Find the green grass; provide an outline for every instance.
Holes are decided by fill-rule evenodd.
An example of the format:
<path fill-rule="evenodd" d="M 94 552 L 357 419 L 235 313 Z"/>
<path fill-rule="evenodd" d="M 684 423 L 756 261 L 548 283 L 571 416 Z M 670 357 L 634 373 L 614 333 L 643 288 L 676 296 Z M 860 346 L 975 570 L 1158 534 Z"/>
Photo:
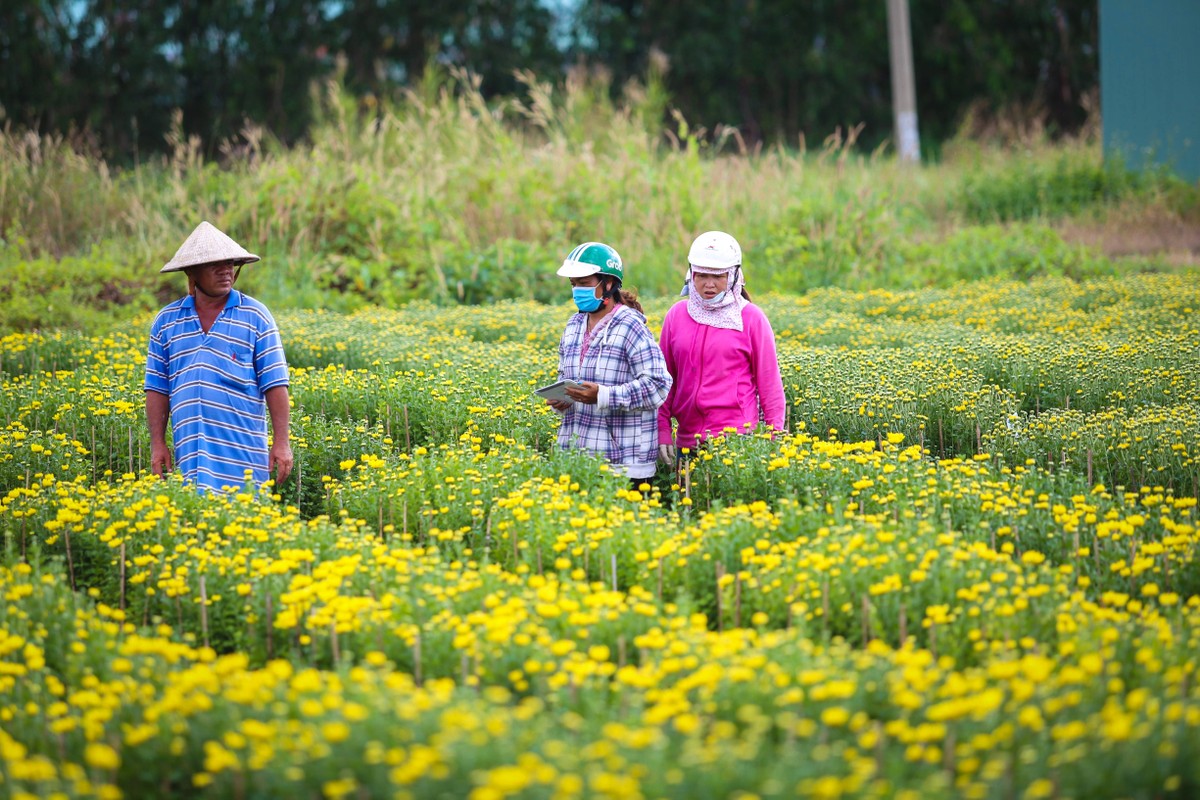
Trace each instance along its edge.
<path fill-rule="evenodd" d="M 0 131 L 0 331 L 69 327 L 89 331 L 138 311 L 150 311 L 183 292 L 182 278 L 156 273 L 200 219 L 209 219 L 264 259 L 244 272 L 240 286 L 277 309 L 318 307 L 341 311 L 425 299 L 440 304 L 481 304 L 508 298 L 557 301 L 564 290 L 553 269 L 575 243 L 593 238 L 615 244 L 629 265 L 627 283 L 649 298 L 673 295 L 682 279 L 686 249 L 696 233 L 717 227 L 735 234 L 744 246 L 749 287 L 755 291 L 800 292 L 829 285 L 850 289 L 939 287 L 983 277 L 1090 276 L 1126 272 L 1127 265 L 1063 241 L 1054 226 L 1072 218 L 1102 219 L 1115 206 L 1184 216 L 1195 215 L 1197 191 L 1162 173 L 1135 174 L 1101 159 L 1096 142 L 1024 143 L 1018 148 L 976 145 L 948 148 L 946 161 L 910 171 L 883 153 L 863 154 L 833 143 L 818 151 L 740 152 L 735 140 L 702 138 L 679 119 L 665 136 L 654 121 L 661 118 L 661 92 L 633 92 L 616 105 L 594 86 L 574 83 L 552 89 L 529 80 L 525 95 L 488 106 L 467 80 L 435 80 L 391 104 L 361 110 L 334 84 L 321 91 L 323 115 L 307 144 L 286 150 L 263 131 L 250 130 L 218 161 L 203 161 L 196 143 L 174 134 L 172 156 L 120 171 L 56 138 Z"/>

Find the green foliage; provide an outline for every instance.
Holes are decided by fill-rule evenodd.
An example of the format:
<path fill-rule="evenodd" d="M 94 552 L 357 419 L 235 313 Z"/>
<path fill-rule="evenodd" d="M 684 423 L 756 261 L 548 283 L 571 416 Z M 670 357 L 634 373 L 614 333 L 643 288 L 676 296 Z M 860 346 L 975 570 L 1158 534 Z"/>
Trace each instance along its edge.
<path fill-rule="evenodd" d="M 0 11 L 0 49 L 8 56 L 0 87 L 8 120 L 41 133 L 82 133 L 123 164 L 172 147 L 170 133 L 179 128 L 209 155 L 241 149 L 247 129 L 262 126 L 284 142 L 307 139 L 319 114 L 306 88 L 331 76 L 346 83 L 365 117 L 375 116 L 375 102 L 405 90 L 428 91 L 427 64 L 449 65 L 475 73 L 489 101 L 514 93 L 529 69 L 556 81 L 570 77 L 588 63 L 613 78 L 599 85 L 597 102 L 627 91 L 628 83 L 650 76 L 641 123 L 655 137 L 666 118 L 667 95 L 686 118 L 718 138 L 734 131 L 743 144 L 816 142 L 833 130 L 852 128 L 873 149 L 891 134 L 885 8 L 879 4 L 810 3 L 799 16 L 781 0 L 732 7 L 721 3 L 676 4 L 654 0 L 549 4 L 535 1 L 446 0 L 435 7 L 409 0 L 341 4 L 294 0 L 252 5 L 226 0 L 204 3 L 81 0 L 73 3 L 14 3 Z M 920 116 L 930 151 L 957 129 L 960 119 L 972 109 L 1003 113 L 1014 108 L 1056 134 L 1077 132 L 1087 121 L 1088 98 L 1097 85 L 1097 18 L 1094 1 L 1068 0 L 986 5 L 921 0 L 912 3 L 915 69 L 921 81 Z"/>
<path fill-rule="evenodd" d="M 886 3 L 809 2 L 799 14 L 787 0 L 770 0 L 734 6 L 724 3 L 675 3 L 662 0 L 589 0 L 580 8 L 584 31 L 576 47 L 613 70 L 617 83 L 639 74 L 656 61 L 669 65 L 667 84 L 676 105 L 689 119 L 713 129 L 722 124 L 736 126 L 751 141 L 817 142 L 836 127 L 862 124 L 861 137 L 871 148 L 888 140 L 893 130 L 890 97 Z M 1086 121 L 1085 97 L 1098 85 L 1098 18 L 1095 1 L 980 3 L 913 0 L 910 11 L 920 119 L 927 150 L 952 134 L 970 109 L 982 105 L 991 113 L 1018 109 L 1054 132 L 1076 132 Z"/>
<path fill-rule="evenodd" d="M 7 261 L 0 269 L 0 294 L 9 299 L 0 306 L 0 329 L 14 330 L 65 329 L 100 331 L 112 326 L 116 318 L 131 308 L 147 309 L 156 303 L 153 284 L 133 274 L 126 262 L 101 253 L 98 248 L 86 256 L 57 259 L 45 257 L 28 260 L 0 258 L 0 262 Z"/>
<path fill-rule="evenodd" d="M 173 147 L 180 132 L 209 155 L 229 155 L 243 147 L 248 128 L 263 127 L 284 142 L 298 142 L 307 136 L 315 113 L 308 86 L 336 74 L 365 102 L 418 84 L 428 62 L 468 66 L 486 79 L 489 95 L 514 91 L 516 69 L 557 70 L 563 59 L 554 44 L 552 10 L 533 0 L 498 4 L 473 0 L 440 3 L 435 8 L 408 0 L 384 0 L 367 4 L 332 4 L 311 0 L 281 0 L 263 5 L 217 0 L 207 3 L 81 0 L 73 3 L 15 3 L 0 10 L 0 48 L 6 55 L 6 69 L 0 79 L 1 117 L 39 133 L 77 135 L 94 143 L 117 162 L 129 163 Z"/>
<path fill-rule="evenodd" d="M 1127 216 L 1144 207 L 1192 215 L 1200 192 L 1162 174 L 1135 175 L 1102 161 L 1094 144 L 1036 148 L 1018 158 L 993 147 L 915 172 L 877 158 L 863 159 L 845 141 L 833 141 L 819 153 L 731 153 L 733 139 L 709 142 L 679 118 L 671 134 L 677 145 L 660 145 L 648 120 L 663 101 L 653 72 L 646 87 L 632 86 L 619 104 L 609 98 L 604 80 L 578 76 L 557 88 L 523 75 L 524 95 L 491 105 L 467 75 L 433 77 L 421 91 L 377 104 L 373 118 L 360 119 L 353 98 L 336 82 L 318 96 L 319 123 L 309 144 L 287 149 L 257 129 L 247 129 L 247 147 L 219 162 L 204 160 L 197 144 L 177 128 L 171 157 L 120 172 L 56 139 L 0 133 L 0 221 L 3 225 L 0 330 L 96 325 L 109 309 L 149 312 L 182 294 L 182 278 L 156 272 L 200 219 L 209 219 L 264 259 L 243 272 L 239 286 L 275 310 L 321 307 L 338 311 L 426 299 L 438 304 L 489 304 L 506 298 L 557 302 L 565 293 L 553 270 L 574 244 L 591 239 L 610 241 L 628 263 L 627 286 L 652 299 L 677 294 L 687 245 L 703 229 L 732 231 L 743 244 L 750 291 L 804 291 L 829 285 L 855 289 L 940 286 L 983 277 L 1089 276 L 1123 271 L 1121 263 L 1065 243 L 1045 223 L 1071 216 L 1099 222 L 1115 202 Z M 1137 267 L 1171 268 L 1153 260 Z"/>
<path fill-rule="evenodd" d="M 1196 447 L 1200 440 L 1200 418 L 1195 405 L 1162 406 L 1154 405 L 1131 410 L 1108 409 L 1094 413 L 1056 408 L 1040 415 L 1025 414 L 996 429 L 989 435 L 988 451 L 1001 453 L 1012 463 L 1043 463 L 1050 469 L 1076 472 L 1097 480 L 1114 482 L 1120 487 L 1172 486 L 1196 496 L 1200 494 L 1200 463 Z"/>
<path fill-rule="evenodd" d="M 914 285 L 948 283 L 956 280 L 967 281 L 997 277 L 1016 280 L 1028 280 L 1040 277 L 1066 276 L 1077 279 L 1116 272 L 1120 268 L 1115 262 L 1099 257 L 1082 247 L 1069 245 L 1051 228 L 1035 224 L 1015 224 L 1010 226 L 992 225 L 969 226 L 953 231 L 940 241 L 918 241 L 900 244 L 895 258 L 906 264 Z"/>
<path fill-rule="evenodd" d="M 1051 219 L 1078 213 L 1096 204 L 1112 203 L 1146 194 L 1161 186 L 1171 187 L 1173 181 L 1168 173 L 1139 173 L 1131 171 L 1118 161 L 1110 160 L 1102 162 L 1079 158 L 1077 154 L 1064 153 L 1056 158 L 1043 160 L 1026 157 L 1014 158 L 999 171 L 985 170 L 968 172 L 953 202 L 968 221 L 980 223 L 1036 219 Z"/>

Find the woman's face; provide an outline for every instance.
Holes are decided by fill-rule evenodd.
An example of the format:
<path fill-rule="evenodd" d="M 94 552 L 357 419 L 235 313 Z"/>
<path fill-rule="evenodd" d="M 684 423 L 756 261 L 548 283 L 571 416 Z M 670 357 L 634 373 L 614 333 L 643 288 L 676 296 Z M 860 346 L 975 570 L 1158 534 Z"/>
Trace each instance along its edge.
<path fill-rule="evenodd" d="M 728 288 L 729 272 L 713 273 L 703 272 L 692 269 L 692 280 L 695 287 L 701 297 L 706 300 L 711 300 Z"/>
<path fill-rule="evenodd" d="M 593 274 L 584 277 L 570 278 L 570 284 L 572 288 L 587 287 L 596 287 L 600 285 L 600 280 L 599 275 Z"/>

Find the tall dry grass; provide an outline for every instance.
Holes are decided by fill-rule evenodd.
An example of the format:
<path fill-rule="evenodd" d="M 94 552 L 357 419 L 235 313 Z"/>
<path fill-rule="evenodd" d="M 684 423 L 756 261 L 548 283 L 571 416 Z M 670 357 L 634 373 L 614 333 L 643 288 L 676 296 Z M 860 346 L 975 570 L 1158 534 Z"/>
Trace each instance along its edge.
<path fill-rule="evenodd" d="M 665 91 L 656 77 L 626 87 L 615 102 L 603 74 L 578 71 L 557 87 L 522 74 L 523 94 L 489 103 L 470 74 L 431 72 L 411 91 L 383 100 L 353 98 L 336 81 L 314 88 L 319 115 L 307 144 L 285 149 L 267 132 L 249 125 L 207 162 L 177 120 L 166 156 L 117 170 L 72 141 L 7 131 L 0 134 L 0 251 L 13 295 L 36 297 L 40 278 L 73 278 L 75 304 L 104 306 L 103 297 L 88 291 L 89 264 L 105 262 L 100 278 L 129 284 L 117 299 L 167 297 L 180 288 L 156 273 L 199 219 L 209 219 L 265 258 L 243 274 L 244 287 L 276 305 L 297 307 L 395 304 L 419 297 L 442 302 L 482 302 L 511 296 L 556 300 L 563 291 L 553 269 L 575 243 L 596 239 L 614 244 L 629 263 L 627 283 L 648 295 L 673 294 L 682 279 L 687 246 L 698 232 L 715 228 L 732 232 L 743 243 L 749 285 L 758 290 L 797 291 L 830 284 L 861 288 L 925 285 L 1006 272 L 1006 261 L 1038 261 L 1025 251 L 1050 249 L 1040 261 L 1065 274 L 1114 268 L 1045 232 L 1046 222 L 1118 203 L 1162 202 L 1179 194 L 1178 182 L 1164 176 L 1138 176 L 1102 162 L 1094 140 L 1052 145 L 1041 139 L 1010 147 L 958 143 L 943 162 L 908 170 L 883 151 L 859 152 L 853 131 L 835 131 L 817 148 L 775 146 L 748 150 L 734 129 L 698 130 L 667 110 Z M 19 315 L 5 314 L 4 326 L 64 321 L 33 303 Z M 962 237 L 987 251 L 973 255 Z"/>

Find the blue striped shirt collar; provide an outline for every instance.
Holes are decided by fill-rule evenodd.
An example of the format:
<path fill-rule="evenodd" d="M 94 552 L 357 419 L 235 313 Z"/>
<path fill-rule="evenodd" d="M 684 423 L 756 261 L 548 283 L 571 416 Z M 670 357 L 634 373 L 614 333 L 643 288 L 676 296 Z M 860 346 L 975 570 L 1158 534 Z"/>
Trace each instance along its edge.
<path fill-rule="evenodd" d="M 242 304 L 242 293 L 235 289 L 231 291 L 224 308 L 229 309 L 237 307 Z M 181 299 L 179 308 L 184 309 L 190 309 L 195 307 L 195 300 L 194 296 L 190 294 Z"/>

